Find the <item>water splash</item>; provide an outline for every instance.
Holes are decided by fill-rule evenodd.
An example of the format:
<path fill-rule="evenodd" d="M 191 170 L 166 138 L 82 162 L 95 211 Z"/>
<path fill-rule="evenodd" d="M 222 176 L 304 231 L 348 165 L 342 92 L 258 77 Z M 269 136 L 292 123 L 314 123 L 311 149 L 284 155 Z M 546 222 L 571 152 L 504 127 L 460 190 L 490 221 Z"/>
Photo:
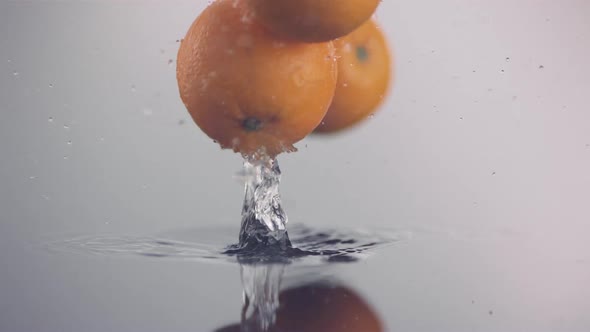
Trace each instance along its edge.
<path fill-rule="evenodd" d="M 281 199 L 279 191 L 279 187 L 281 175 L 280 169 L 276 159 L 268 159 L 255 161 L 245 160 L 244 163 L 243 173 L 245 181 L 245 197 L 242 212 L 242 219 L 239 237 L 239 246 L 243 249 L 250 249 L 265 247 L 277 247 L 285 249 L 291 247 L 286 227 L 288 220 L 287 216 L 281 205 Z"/>
<path fill-rule="evenodd" d="M 227 245 L 235 242 L 235 234 L 232 229 L 198 229 L 192 232 L 184 230 L 179 233 L 173 232 L 162 238 L 131 236 L 92 235 L 60 240 L 46 244 L 51 251 L 62 250 L 104 255 L 137 255 L 153 257 L 162 257 L 209 261 L 210 259 L 248 264 L 295 264 L 312 265 L 328 263 L 355 262 L 367 251 L 408 238 L 411 233 L 406 231 L 382 230 L 375 232 L 326 229 L 320 230 L 297 224 L 287 232 L 287 216 L 281 205 L 281 199 L 279 191 L 281 172 L 277 161 L 273 159 L 265 160 L 245 160 L 243 168 L 239 175 L 245 183 L 245 197 L 242 212 L 241 226 L 238 244 Z"/>
<path fill-rule="evenodd" d="M 406 230 L 381 229 L 372 231 L 359 229 L 355 230 L 343 228 L 338 229 L 308 227 L 300 224 L 294 224 L 289 227 L 289 243 L 281 246 L 281 242 L 275 242 L 276 245 L 243 247 L 239 244 L 227 245 L 235 242 L 235 229 L 231 225 L 174 230 L 152 236 L 147 236 L 112 234 L 91 234 L 75 236 L 56 236 L 40 244 L 42 248 L 55 253 L 65 252 L 108 257 L 149 257 L 163 259 L 207 262 L 251 264 L 286 264 L 302 266 L 320 266 L 325 264 L 353 262 L 366 257 L 380 248 L 411 239 L 414 233 Z"/>

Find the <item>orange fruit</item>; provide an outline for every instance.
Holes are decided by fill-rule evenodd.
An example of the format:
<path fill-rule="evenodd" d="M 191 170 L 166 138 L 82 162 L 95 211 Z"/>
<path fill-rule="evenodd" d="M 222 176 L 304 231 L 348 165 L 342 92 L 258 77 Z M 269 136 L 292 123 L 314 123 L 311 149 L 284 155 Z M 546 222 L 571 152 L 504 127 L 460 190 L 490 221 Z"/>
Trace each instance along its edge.
<path fill-rule="evenodd" d="M 338 65 L 338 81 L 333 101 L 325 117 L 315 132 L 335 132 L 351 126 L 360 122 L 375 112 L 383 100 L 388 90 L 391 81 L 392 61 L 385 37 L 374 20 L 369 20 L 352 33 L 335 41 L 336 52 Z"/>
<path fill-rule="evenodd" d="M 222 148 L 229 148 L 246 156 L 251 156 L 260 153 L 273 157 L 284 151 L 295 151 L 293 144 L 308 135 L 320 122 L 331 103 L 337 80 L 337 69 L 332 42 L 311 44 L 288 42 L 278 39 L 252 19 L 242 0 L 217 0 L 208 6 L 191 26 L 180 46 L 177 61 L 177 75 L 180 97 L 197 125 L 211 138 L 219 143 Z"/>
<path fill-rule="evenodd" d="M 274 33 L 283 38 L 308 42 L 319 42 L 331 40 L 346 35 L 354 30 L 370 18 L 381 0 L 247 0 L 257 19 L 266 27 Z"/>

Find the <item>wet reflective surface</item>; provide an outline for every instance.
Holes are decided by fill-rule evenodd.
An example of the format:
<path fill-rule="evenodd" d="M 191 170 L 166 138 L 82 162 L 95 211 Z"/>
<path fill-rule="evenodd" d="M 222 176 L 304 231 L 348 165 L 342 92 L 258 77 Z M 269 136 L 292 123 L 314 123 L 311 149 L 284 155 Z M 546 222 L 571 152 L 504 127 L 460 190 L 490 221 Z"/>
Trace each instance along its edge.
<path fill-rule="evenodd" d="M 256 264 L 224 253 L 239 241 L 244 184 L 234 176 L 242 167 L 241 157 L 220 149 L 196 129 L 179 99 L 174 67 L 178 41 L 207 1 L 142 2 L 0 1 L 0 331 L 232 331 L 263 326 L 275 331 L 360 328 L 347 318 L 358 317 L 363 328 L 387 331 L 586 331 L 590 329 L 590 260 L 588 239 L 590 214 L 590 119 L 587 106 L 590 67 L 587 62 L 589 5 L 581 1 L 524 1 L 513 4 L 500 3 L 383 1 L 378 13 L 396 56 L 396 86 L 380 112 L 362 126 L 341 135 L 309 138 L 297 145 L 299 152 L 280 156 L 282 204 L 289 217 L 289 236 L 295 247 L 314 253 L 280 265 Z M 308 317 L 310 311 L 324 313 L 325 321 Z"/>
<path fill-rule="evenodd" d="M 349 231 L 345 234 L 330 230 L 317 231 L 302 225 L 296 225 L 290 228 L 291 240 L 286 248 L 281 242 L 257 246 L 232 245 L 222 249 L 220 245 L 230 238 L 226 229 L 199 229 L 183 231 L 184 241 L 174 239 L 175 234 L 169 232 L 165 238 L 143 237 L 86 236 L 46 243 L 45 248 L 54 255 L 73 254 L 100 256 L 106 259 L 132 259 L 139 256 L 175 261 L 180 260 L 202 264 L 223 262 L 239 266 L 243 292 L 243 297 L 240 323 L 223 328 L 218 331 L 382 331 L 381 323 L 369 306 L 355 291 L 344 285 L 329 272 L 330 266 L 336 263 L 357 263 L 379 248 L 410 238 L 409 232 L 399 232 L 393 237 L 394 232 L 379 231 L 378 235 L 367 232 L 357 232 Z M 189 238 L 195 242 L 187 242 Z"/>
<path fill-rule="evenodd" d="M 379 321 L 384 330 L 411 329 L 436 330 L 440 325 L 455 330 L 481 329 L 486 330 L 512 330 L 541 329 L 574 330 L 589 323 L 583 309 L 588 302 L 588 292 L 584 285 L 588 277 L 588 263 L 581 252 L 577 255 L 543 245 L 548 239 L 533 233 L 517 234 L 505 232 L 451 232 L 431 230 L 415 230 L 411 238 L 374 250 L 372 255 L 351 263 L 341 263 L 270 265 L 228 263 L 224 260 L 180 259 L 150 255 L 119 255 L 111 251 L 92 254 L 88 252 L 52 251 L 6 239 L 2 245 L 11 247 L 12 251 L 4 250 L 0 255 L 3 266 L 3 329 L 24 331 L 91 330 L 213 330 L 234 328 L 243 321 L 246 327 L 261 323 L 260 310 L 249 309 L 270 301 L 278 293 L 276 324 L 289 324 L 290 315 L 307 314 L 303 309 L 288 313 L 281 309 L 281 294 L 290 308 L 301 305 L 305 298 L 314 299 L 307 306 L 314 310 L 327 310 L 331 308 L 314 308 L 322 303 L 308 294 L 314 290 L 328 301 L 351 292 L 363 301 L 351 305 L 350 314 L 368 315 Z M 312 332 L 317 324 L 337 324 L 333 319 L 323 323 L 309 319 L 309 328 Z M 245 307 L 242 293 L 249 294 L 249 306 Z M 344 288 L 333 293 L 324 287 Z M 252 295 L 262 290 L 261 299 Z"/>
<path fill-rule="evenodd" d="M 55 254 L 72 253 L 110 257 L 120 256 L 130 258 L 141 256 L 203 262 L 210 260 L 228 263 L 262 263 L 267 262 L 296 263 L 300 265 L 319 265 L 332 262 L 354 262 L 369 255 L 377 249 L 412 239 L 411 231 L 381 229 L 371 231 L 360 229 L 356 230 L 346 229 L 316 229 L 300 224 L 295 224 L 289 227 L 290 240 L 288 246 L 276 243 L 265 246 L 242 246 L 236 242 L 236 229 L 228 227 L 216 227 L 189 229 L 178 231 L 170 231 L 157 236 L 131 236 L 107 234 L 97 235 L 83 235 L 70 238 L 54 240 L 39 244 L 38 248 Z"/>

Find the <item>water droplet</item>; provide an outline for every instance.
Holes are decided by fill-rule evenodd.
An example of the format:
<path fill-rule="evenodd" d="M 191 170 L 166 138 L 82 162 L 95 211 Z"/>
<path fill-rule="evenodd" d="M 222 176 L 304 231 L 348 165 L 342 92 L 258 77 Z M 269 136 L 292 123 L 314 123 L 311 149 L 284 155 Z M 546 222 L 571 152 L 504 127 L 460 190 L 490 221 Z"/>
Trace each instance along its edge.
<path fill-rule="evenodd" d="M 13 61 L 11 59 L 7 59 L 7 62 L 10 63 Z"/>
<path fill-rule="evenodd" d="M 36 176 L 29 176 L 30 181 L 31 180 L 34 180 L 38 177 Z"/>
<path fill-rule="evenodd" d="M 108 225 L 110 224 L 110 221 L 106 220 L 108 221 L 105 221 L 105 224 Z"/>
<path fill-rule="evenodd" d="M 506 71 L 503 69 L 501 69 L 501 72 L 504 73 Z"/>
<path fill-rule="evenodd" d="M 297 73 L 293 74 L 292 79 L 293 83 L 298 87 L 302 87 L 304 85 L 306 81 L 303 73 L 301 72 L 295 72 Z"/>
<path fill-rule="evenodd" d="M 131 87 L 131 92 L 135 93 L 137 90 L 136 91 L 136 87 L 137 86 L 133 85 Z"/>
<path fill-rule="evenodd" d="M 544 65 L 539 65 L 538 68 L 540 69 L 544 69 L 545 68 Z"/>
<path fill-rule="evenodd" d="M 249 12 L 247 12 L 242 15 L 241 20 L 242 23 L 249 24 L 252 22 L 253 18 L 253 14 Z"/>
<path fill-rule="evenodd" d="M 49 117 L 48 120 L 49 123 L 53 123 L 54 119 L 53 117 Z"/>
<path fill-rule="evenodd" d="M 64 160 L 68 160 L 70 158 L 66 155 L 64 156 L 63 157 Z"/>
<path fill-rule="evenodd" d="M 509 62 L 510 60 L 509 56 L 508 58 L 507 56 L 505 59 L 506 62 Z"/>
<path fill-rule="evenodd" d="M 184 125 L 185 124 L 185 120 L 183 119 L 181 119 L 178 121 L 178 125 Z"/>
<path fill-rule="evenodd" d="M 237 38 L 236 42 L 237 46 L 245 48 L 250 48 L 254 46 L 254 41 L 253 37 L 249 34 L 242 34 Z"/>
<path fill-rule="evenodd" d="M 101 142 L 104 142 L 105 140 L 105 138 L 103 137 L 101 137 L 97 139 Z"/>
<path fill-rule="evenodd" d="M 494 170 L 491 174 L 492 176 L 496 175 L 496 173 Z"/>
<path fill-rule="evenodd" d="M 70 140 L 68 140 L 67 143 L 67 145 L 72 145 L 72 141 Z"/>
<path fill-rule="evenodd" d="M 232 146 L 234 147 L 238 147 L 240 143 L 240 139 L 238 137 L 234 137 L 232 140 Z"/>
<path fill-rule="evenodd" d="M 19 76 L 19 72 L 15 71 L 13 72 L 13 76 L 15 76 L 15 77 Z"/>
<path fill-rule="evenodd" d="M 348 87 L 348 83 L 344 82 L 346 83 L 342 83 L 343 88 L 344 87 Z"/>
<path fill-rule="evenodd" d="M 53 88 L 54 86 L 54 85 L 50 83 L 48 86 L 50 87 L 48 88 Z"/>
<path fill-rule="evenodd" d="M 201 81 L 201 87 L 204 91 L 205 90 L 208 88 L 209 83 L 209 79 L 202 78 Z M 223 101 L 222 104 L 224 104 Z"/>
<path fill-rule="evenodd" d="M 174 62 L 173 59 L 169 59 L 168 61 L 168 65 L 171 66 L 173 63 Z"/>
<path fill-rule="evenodd" d="M 375 115 L 374 114 L 370 114 L 369 117 L 369 118 L 373 119 L 371 118 L 374 118 Z"/>
<path fill-rule="evenodd" d="M 69 130 L 70 128 L 70 126 L 66 124 L 64 124 L 63 127 L 64 129 Z"/>
<path fill-rule="evenodd" d="M 493 315 L 493 310 L 489 310 L 488 313 L 489 315 Z"/>

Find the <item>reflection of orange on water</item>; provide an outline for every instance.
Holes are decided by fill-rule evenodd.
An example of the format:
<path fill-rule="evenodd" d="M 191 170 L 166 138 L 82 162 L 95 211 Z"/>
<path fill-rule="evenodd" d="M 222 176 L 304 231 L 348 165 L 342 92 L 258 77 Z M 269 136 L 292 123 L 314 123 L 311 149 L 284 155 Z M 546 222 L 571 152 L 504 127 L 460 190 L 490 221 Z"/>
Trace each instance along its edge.
<path fill-rule="evenodd" d="M 177 65 L 177 77 L 181 98 L 197 125 L 210 137 L 218 142 L 222 148 L 229 148 L 246 155 L 251 155 L 261 150 L 272 157 L 286 150 L 294 150 L 292 144 L 304 138 L 320 123 L 331 102 L 335 90 L 337 72 L 332 42 L 309 44 L 290 42 L 276 38 L 253 20 L 243 1 L 227 0 L 217 0 L 207 7 L 191 26 L 179 49 Z"/>
<path fill-rule="evenodd" d="M 383 326 L 378 316 L 368 304 L 354 291 L 344 286 L 319 283 L 313 283 L 282 291 L 279 296 L 279 307 L 276 313 L 276 322 L 266 331 L 270 332 L 287 331 L 310 332 L 378 332 L 383 331 Z M 215 332 L 227 332 L 242 331 L 241 325 L 232 325 L 218 330 Z"/>
<path fill-rule="evenodd" d="M 315 131 L 323 133 L 339 131 L 352 126 L 362 121 L 375 112 L 382 102 L 390 86 L 392 62 L 390 53 L 388 49 L 385 37 L 374 20 L 370 20 L 349 35 L 334 41 L 338 62 L 338 81 L 333 102 L 321 124 Z"/>
<path fill-rule="evenodd" d="M 357 28 L 371 17 L 381 0 L 247 0 L 248 4 L 252 8 L 256 18 L 263 25 L 278 36 L 285 39 L 309 42 L 319 42 L 332 40 L 348 34 Z"/>
<path fill-rule="evenodd" d="M 322 332 L 337 331 L 342 332 L 351 331 L 375 332 L 383 330 L 381 323 L 376 314 L 362 298 L 352 290 L 342 286 L 337 286 L 317 284 L 313 284 L 287 290 L 280 294 L 279 298 L 280 306 L 277 314 L 276 331 L 285 331 Z"/>

